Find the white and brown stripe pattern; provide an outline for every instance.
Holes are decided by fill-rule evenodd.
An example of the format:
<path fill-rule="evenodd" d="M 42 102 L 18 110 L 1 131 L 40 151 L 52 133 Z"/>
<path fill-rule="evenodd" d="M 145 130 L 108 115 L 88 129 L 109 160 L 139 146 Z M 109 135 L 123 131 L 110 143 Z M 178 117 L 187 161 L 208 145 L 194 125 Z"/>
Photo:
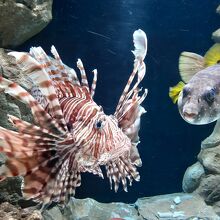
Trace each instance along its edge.
<path fill-rule="evenodd" d="M 0 127 L 0 150 L 8 155 L 4 176 L 10 176 L 23 175 L 25 182 L 24 192 L 27 197 L 47 203 L 68 201 L 69 197 L 75 194 L 75 190 L 81 183 L 81 172 L 90 172 L 103 178 L 100 166 L 104 165 L 112 188 L 113 182 L 115 191 L 117 191 L 120 183 L 127 192 L 127 179 L 131 186 L 132 180 L 139 181 L 140 177 L 136 167 L 141 164 L 140 157 L 136 146 L 139 141 L 138 132 L 140 128 L 140 117 L 145 111 L 141 105 L 147 94 L 146 89 L 142 96 L 138 95 L 138 86 L 145 74 L 145 65 L 143 61 L 146 54 L 146 35 L 139 29 L 134 35 L 135 49 L 134 53 L 135 57 L 134 69 L 123 92 L 114 115 L 106 116 L 101 107 L 93 101 L 97 80 L 97 70 L 93 71 L 94 77 L 90 88 L 83 65 L 80 58 L 77 63 L 81 76 L 81 81 L 77 76 L 75 71 L 64 64 L 54 46 L 50 49 L 55 58 L 48 57 L 41 47 L 31 48 L 30 53 L 11 52 L 10 54 L 16 58 L 18 65 L 35 86 L 29 90 L 33 92 L 34 97 L 20 86 L 7 79 L 0 77 L 0 89 L 23 102 L 31 108 L 34 118 L 38 125 L 33 125 L 10 115 L 9 119 L 18 131 L 10 131 Z M 138 75 L 138 80 L 130 90 L 130 87 L 136 75 Z"/>

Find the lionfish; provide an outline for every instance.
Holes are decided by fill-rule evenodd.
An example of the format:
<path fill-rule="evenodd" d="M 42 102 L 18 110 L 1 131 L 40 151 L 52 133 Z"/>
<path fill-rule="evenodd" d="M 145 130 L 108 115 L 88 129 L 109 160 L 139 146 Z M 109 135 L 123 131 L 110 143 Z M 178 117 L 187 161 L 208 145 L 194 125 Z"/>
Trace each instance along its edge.
<path fill-rule="evenodd" d="M 140 177 L 136 168 L 142 164 L 137 147 L 139 141 L 140 117 L 146 111 L 141 105 L 147 95 L 147 88 L 139 97 L 139 84 L 144 77 L 146 68 L 144 61 L 147 50 L 147 36 L 141 29 L 134 31 L 133 38 L 135 49 L 133 53 L 135 57 L 133 70 L 118 103 L 114 115 L 106 115 L 102 107 L 96 104 L 93 99 L 95 93 L 97 78 L 97 70 L 93 71 L 93 85 L 89 86 L 85 70 L 82 61 L 78 59 L 77 66 L 80 72 L 80 80 L 75 71 L 64 64 L 54 46 L 50 47 L 54 58 L 47 55 L 41 47 L 32 47 L 29 52 L 9 52 L 8 54 L 16 59 L 16 65 L 22 70 L 26 83 L 26 90 L 16 83 L 0 76 L 0 89 L 6 93 L 24 103 L 31 109 L 35 124 L 29 123 L 11 115 L 7 116 L 17 131 L 8 130 L 0 126 L 0 151 L 6 154 L 8 158 L 1 174 L 2 179 L 11 176 L 23 176 L 24 180 L 23 194 L 26 198 L 30 198 L 45 204 L 53 202 L 63 203 L 68 202 L 70 196 L 75 196 L 75 190 L 81 183 L 81 173 L 90 172 L 103 178 L 101 166 L 105 166 L 108 179 L 110 180 L 111 190 L 113 185 L 116 192 L 121 182 L 123 189 L 127 192 L 127 181 L 131 185 L 133 180 L 139 181 Z"/>

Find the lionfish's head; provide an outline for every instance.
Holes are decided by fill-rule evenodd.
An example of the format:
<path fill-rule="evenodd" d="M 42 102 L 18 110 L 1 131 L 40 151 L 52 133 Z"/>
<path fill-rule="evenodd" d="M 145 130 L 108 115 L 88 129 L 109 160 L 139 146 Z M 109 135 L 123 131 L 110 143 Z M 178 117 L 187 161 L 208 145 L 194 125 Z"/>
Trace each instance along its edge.
<path fill-rule="evenodd" d="M 84 115 L 78 122 L 77 129 L 74 129 L 74 135 L 76 138 L 75 142 L 81 149 L 81 153 L 80 164 L 84 166 L 92 166 L 95 164 L 99 165 L 106 164 L 109 160 L 113 161 L 130 150 L 132 145 L 130 138 L 123 132 L 122 128 L 119 127 L 119 123 L 117 118 L 113 115 L 106 115 L 100 107 L 100 110 L 95 113 L 97 114 L 92 114 L 88 116 Z"/>
<path fill-rule="evenodd" d="M 146 69 L 144 61 L 147 51 L 147 39 L 145 33 L 140 30 L 134 32 L 133 38 L 135 49 L 133 53 L 135 57 L 134 67 L 129 79 L 122 93 L 115 111 L 114 115 L 107 115 L 103 112 L 102 108 L 97 105 L 91 99 L 87 107 L 85 106 L 78 111 L 80 118 L 76 119 L 78 125 L 73 125 L 74 129 L 73 129 L 75 140 L 75 145 L 80 149 L 78 155 L 78 162 L 87 172 L 92 167 L 111 163 L 112 162 L 119 161 L 124 157 L 123 161 L 127 161 L 132 164 L 141 165 L 141 162 L 138 151 L 136 147 L 139 142 L 138 132 L 140 127 L 140 117 L 145 111 L 141 105 L 147 94 L 146 88 L 140 97 L 138 92 L 142 90 L 137 88 L 144 77 Z M 92 95 L 95 86 L 92 85 Z"/>

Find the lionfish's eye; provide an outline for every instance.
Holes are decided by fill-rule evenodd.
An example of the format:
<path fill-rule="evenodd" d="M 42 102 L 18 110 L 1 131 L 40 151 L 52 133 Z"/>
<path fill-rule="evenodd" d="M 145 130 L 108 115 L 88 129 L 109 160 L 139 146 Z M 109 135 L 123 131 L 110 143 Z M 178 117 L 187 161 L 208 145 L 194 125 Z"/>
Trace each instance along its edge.
<path fill-rule="evenodd" d="M 98 129 L 100 129 L 103 125 L 102 121 L 100 120 L 96 122 L 95 127 Z"/>
<path fill-rule="evenodd" d="M 67 127 L 69 131 L 71 131 L 73 127 L 72 125 L 73 124 L 69 122 L 68 124 L 67 122 Z"/>
<path fill-rule="evenodd" d="M 216 94 L 216 90 L 214 88 L 210 90 L 204 94 L 204 98 L 208 104 L 212 104 L 214 102 Z"/>
<path fill-rule="evenodd" d="M 185 86 L 183 90 L 182 91 L 182 95 L 184 99 L 190 92 L 190 88 L 186 87 Z"/>

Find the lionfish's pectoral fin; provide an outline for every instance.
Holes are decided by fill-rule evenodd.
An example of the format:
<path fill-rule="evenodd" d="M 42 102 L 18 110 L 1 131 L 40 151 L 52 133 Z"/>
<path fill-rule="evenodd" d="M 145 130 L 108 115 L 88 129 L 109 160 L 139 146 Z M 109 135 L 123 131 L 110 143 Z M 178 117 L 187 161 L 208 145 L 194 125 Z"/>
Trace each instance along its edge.
<path fill-rule="evenodd" d="M 115 161 L 109 161 L 109 162 L 106 166 L 107 177 L 109 178 L 110 186 L 111 190 L 113 186 L 114 183 L 114 188 L 115 192 L 117 192 L 119 187 L 120 182 L 121 182 L 124 190 L 125 191 L 127 192 L 127 180 L 129 181 L 129 185 L 131 186 L 133 180 L 138 181 L 140 181 L 140 177 L 139 173 L 136 168 L 134 164 L 131 162 L 129 157 L 127 156 L 122 156 L 124 157 L 120 157 Z"/>
<path fill-rule="evenodd" d="M 81 180 L 80 173 L 77 169 L 77 167 L 73 167 L 68 158 L 60 158 L 60 154 L 58 153 L 57 144 L 62 142 L 64 140 L 46 129 L 42 129 L 37 126 L 21 120 L 13 116 L 9 116 L 9 119 L 19 131 L 17 132 L 8 130 L 0 127 L 0 152 L 4 152 L 8 158 L 3 169 L 1 171 L 0 176 L 6 177 L 19 175 L 24 177 L 24 181 L 25 183 L 23 191 L 25 197 L 34 199 L 34 200 L 45 203 L 49 203 L 52 201 L 61 203 L 69 199 L 69 196 L 74 195 L 76 187 L 80 186 Z"/>
<path fill-rule="evenodd" d="M 19 132 L 11 131 L 0 127 L 0 151 L 6 154 L 7 158 L 4 169 L 2 171 L 2 175 L 9 177 L 10 176 L 24 176 L 25 186 L 24 193 L 31 197 L 35 196 L 41 191 L 43 187 L 49 180 L 51 172 L 51 169 L 57 161 L 58 159 L 57 155 L 55 154 L 56 138 L 48 138 L 47 133 L 43 136 L 38 136 L 40 127 L 39 129 L 36 125 L 35 127 L 30 128 L 29 133 L 23 133 L 19 128 Z M 23 126 L 19 126 L 24 132 L 30 125 L 24 123 Z M 21 119 L 20 124 L 24 122 Z M 53 134 L 50 135 L 53 136 Z"/>

